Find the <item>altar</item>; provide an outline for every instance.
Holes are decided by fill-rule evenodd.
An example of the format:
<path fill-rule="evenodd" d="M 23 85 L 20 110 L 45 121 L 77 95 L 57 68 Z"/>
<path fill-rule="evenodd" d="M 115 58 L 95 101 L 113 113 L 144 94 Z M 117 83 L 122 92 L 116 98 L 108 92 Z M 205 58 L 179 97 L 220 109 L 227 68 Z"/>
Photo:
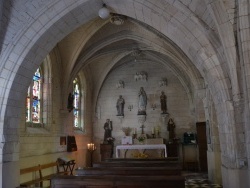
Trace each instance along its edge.
<path fill-rule="evenodd" d="M 143 153 L 147 150 L 157 150 L 161 152 L 161 157 L 167 157 L 166 145 L 164 144 L 144 144 L 142 145 L 120 145 L 116 146 L 116 158 L 120 158 L 122 157 L 121 154 L 121 150 L 124 150 L 125 152 L 123 157 L 126 158 L 127 151 L 130 150 L 138 150 Z"/>

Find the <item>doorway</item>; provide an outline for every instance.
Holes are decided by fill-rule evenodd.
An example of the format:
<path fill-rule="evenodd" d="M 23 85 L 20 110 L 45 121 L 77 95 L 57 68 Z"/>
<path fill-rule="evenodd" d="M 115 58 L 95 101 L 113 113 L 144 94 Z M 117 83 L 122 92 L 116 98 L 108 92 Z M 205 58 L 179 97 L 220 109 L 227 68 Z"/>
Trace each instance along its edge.
<path fill-rule="evenodd" d="M 198 150 L 199 156 L 199 167 L 200 171 L 208 172 L 207 161 L 207 145 L 206 122 L 198 122 L 196 123 L 197 137 Z"/>

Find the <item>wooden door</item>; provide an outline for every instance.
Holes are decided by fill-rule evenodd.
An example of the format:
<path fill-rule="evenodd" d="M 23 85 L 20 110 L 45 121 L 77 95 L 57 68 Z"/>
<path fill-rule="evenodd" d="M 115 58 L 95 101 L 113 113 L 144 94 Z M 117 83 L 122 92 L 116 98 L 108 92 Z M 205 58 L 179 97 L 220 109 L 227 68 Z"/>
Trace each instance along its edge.
<path fill-rule="evenodd" d="M 198 122 L 196 123 L 197 135 L 197 140 L 199 156 L 199 167 L 201 171 L 206 171 L 208 170 L 207 165 L 207 146 L 206 129 L 206 122 Z"/>

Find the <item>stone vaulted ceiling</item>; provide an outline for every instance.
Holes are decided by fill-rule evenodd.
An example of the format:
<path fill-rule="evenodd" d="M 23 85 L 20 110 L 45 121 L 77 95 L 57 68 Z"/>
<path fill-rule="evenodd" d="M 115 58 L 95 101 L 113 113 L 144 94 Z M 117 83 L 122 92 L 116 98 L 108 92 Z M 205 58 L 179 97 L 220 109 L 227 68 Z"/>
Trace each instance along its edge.
<path fill-rule="evenodd" d="M 116 25 L 111 23 L 109 19 L 105 20 L 97 18 L 83 25 L 71 33 L 57 44 L 60 53 L 64 68 L 72 71 L 70 74 L 70 79 L 74 78 L 79 72 L 91 66 L 92 67 L 102 66 L 104 76 L 102 77 L 102 81 L 104 81 L 107 74 L 118 66 L 129 61 L 134 61 L 135 58 L 142 60 L 152 61 L 152 63 L 160 63 L 162 64 L 174 72 L 184 85 L 187 90 L 187 93 L 193 93 L 193 90 L 201 85 L 202 81 L 201 76 L 199 72 L 190 60 L 178 46 L 172 41 L 164 35 L 155 29 L 139 21 L 129 17 L 123 17 L 125 22 L 121 25 Z M 100 85 L 96 84 L 97 93 L 101 86 L 101 82 Z M 91 35 L 87 32 L 92 29 Z M 92 78 L 96 75 L 93 71 Z M 111 61 L 113 65 L 109 65 Z M 100 64 L 96 62 L 103 62 Z"/>

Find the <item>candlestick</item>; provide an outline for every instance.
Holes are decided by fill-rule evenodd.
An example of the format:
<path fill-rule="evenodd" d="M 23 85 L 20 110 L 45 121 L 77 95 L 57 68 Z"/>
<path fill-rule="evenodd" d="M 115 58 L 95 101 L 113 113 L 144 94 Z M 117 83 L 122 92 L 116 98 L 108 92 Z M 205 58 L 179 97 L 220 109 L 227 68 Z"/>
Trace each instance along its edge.
<path fill-rule="evenodd" d="M 94 143 L 90 143 L 86 145 L 88 146 L 87 147 L 89 154 L 90 152 L 90 165 L 92 168 L 93 164 L 92 160 L 93 156 L 93 153 L 96 149 L 96 147 Z"/>
<path fill-rule="evenodd" d="M 152 138 L 155 138 L 155 134 L 152 134 Z"/>
<path fill-rule="evenodd" d="M 154 128 L 153 126 L 151 130 L 152 134 L 154 134 Z"/>

